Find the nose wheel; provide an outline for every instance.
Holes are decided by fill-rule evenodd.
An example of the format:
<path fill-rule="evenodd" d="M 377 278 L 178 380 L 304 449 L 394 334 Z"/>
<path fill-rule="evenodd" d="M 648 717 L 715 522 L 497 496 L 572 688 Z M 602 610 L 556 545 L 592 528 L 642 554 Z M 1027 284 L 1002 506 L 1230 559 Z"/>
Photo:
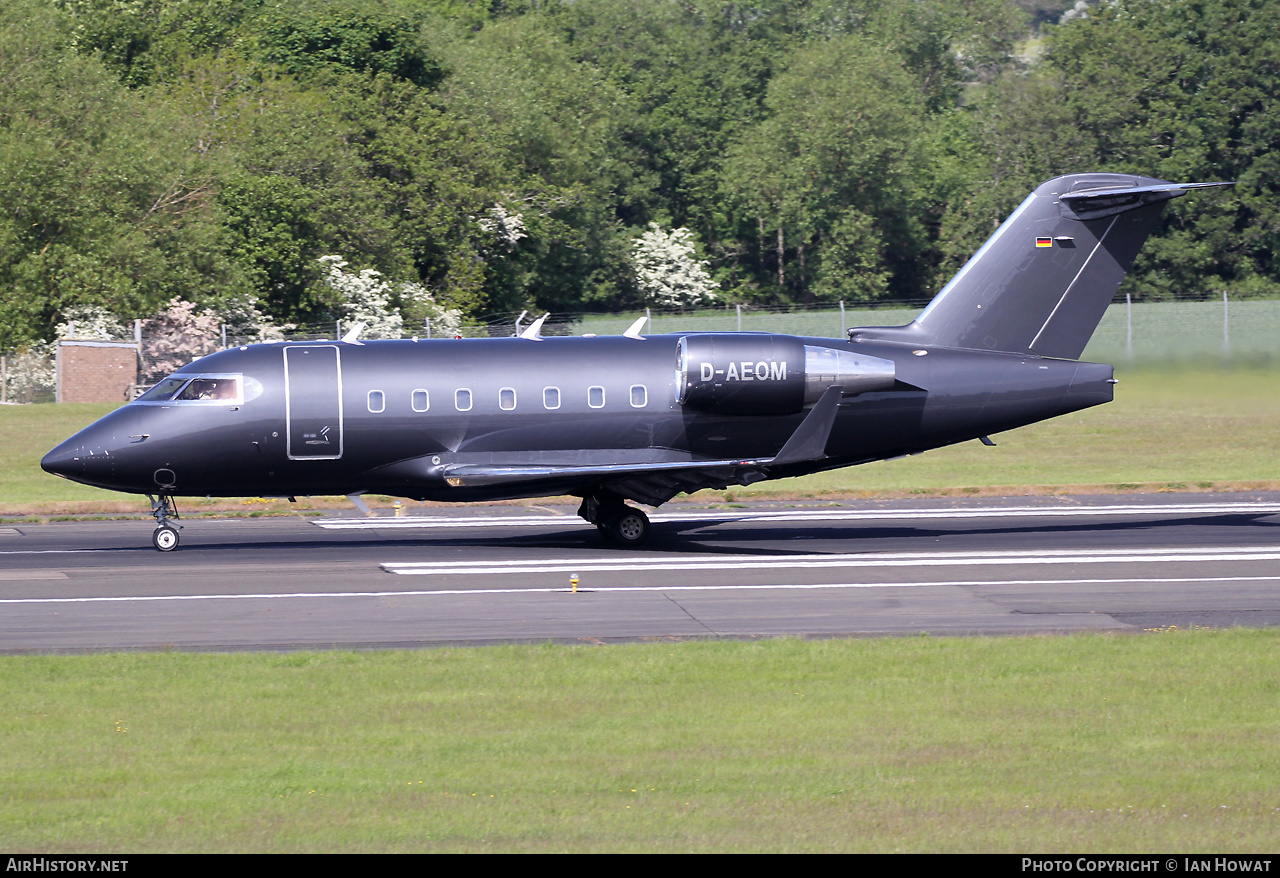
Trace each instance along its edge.
<path fill-rule="evenodd" d="M 170 525 L 164 525 L 157 528 L 153 533 L 152 539 L 155 548 L 162 552 L 167 552 L 171 551 L 177 547 L 179 543 L 179 534 L 176 528 Z"/>
<path fill-rule="evenodd" d="M 158 551 L 165 552 L 173 551 L 179 545 L 180 539 L 179 534 L 180 526 L 170 525 L 170 519 L 178 519 L 179 515 L 172 497 L 168 495 L 160 495 L 156 497 L 148 495 L 151 505 L 151 515 L 156 519 L 157 525 L 152 538 L 153 544 Z"/>

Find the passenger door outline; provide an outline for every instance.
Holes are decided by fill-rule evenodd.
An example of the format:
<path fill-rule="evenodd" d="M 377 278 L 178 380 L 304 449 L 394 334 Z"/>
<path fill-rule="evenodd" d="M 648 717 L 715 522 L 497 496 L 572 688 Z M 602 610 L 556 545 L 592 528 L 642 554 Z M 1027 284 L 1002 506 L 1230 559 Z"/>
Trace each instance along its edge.
<path fill-rule="evenodd" d="M 339 460 L 343 453 L 343 429 L 342 380 L 339 348 L 333 345 L 307 345 L 284 347 L 285 405 L 287 455 L 290 460 Z"/>

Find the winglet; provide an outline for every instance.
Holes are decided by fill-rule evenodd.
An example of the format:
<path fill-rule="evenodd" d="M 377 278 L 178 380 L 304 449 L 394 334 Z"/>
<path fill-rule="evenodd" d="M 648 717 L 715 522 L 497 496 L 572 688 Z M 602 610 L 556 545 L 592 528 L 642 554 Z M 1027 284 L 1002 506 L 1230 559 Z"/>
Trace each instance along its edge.
<path fill-rule="evenodd" d="M 623 333 L 624 337 L 641 340 L 644 338 L 639 333 L 649 318 L 647 314 L 640 317 Z"/>
<path fill-rule="evenodd" d="M 359 344 L 357 340 L 360 334 L 366 327 L 365 322 L 356 322 L 342 337 L 340 341 L 344 343 Z"/>
<path fill-rule="evenodd" d="M 525 339 L 534 340 L 541 340 L 541 329 L 545 321 L 549 316 L 549 311 L 536 320 L 527 328 L 521 333 L 520 337 Z"/>

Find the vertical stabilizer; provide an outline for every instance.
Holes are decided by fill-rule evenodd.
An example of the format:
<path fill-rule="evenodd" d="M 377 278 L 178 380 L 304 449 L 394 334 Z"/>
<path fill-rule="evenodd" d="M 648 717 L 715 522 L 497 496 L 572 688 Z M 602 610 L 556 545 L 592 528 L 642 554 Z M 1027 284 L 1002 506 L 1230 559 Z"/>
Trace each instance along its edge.
<path fill-rule="evenodd" d="M 849 337 L 981 350 L 1014 352 L 1072 359 L 1079 357 L 1145 240 L 1156 227 L 1165 202 L 1192 189 L 1229 185 L 1225 183 L 1175 184 L 1140 176 L 1105 173 L 1065 175 L 1042 184 L 1025 200 L 950 281 L 912 323 L 904 327 L 874 327 L 849 329 Z"/>

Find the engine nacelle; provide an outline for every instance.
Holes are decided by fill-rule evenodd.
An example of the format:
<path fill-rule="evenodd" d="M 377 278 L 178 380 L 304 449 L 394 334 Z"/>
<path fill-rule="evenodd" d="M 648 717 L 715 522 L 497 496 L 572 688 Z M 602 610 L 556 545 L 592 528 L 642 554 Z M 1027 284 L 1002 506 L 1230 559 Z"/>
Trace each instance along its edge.
<path fill-rule="evenodd" d="M 830 386 L 841 385 L 846 395 L 891 388 L 895 380 L 894 362 L 846 350 L 803 344 L 799 339 L 778 334 L 714 334 L 687 335 L 678 341 L 676 371 L 677 400 L 682 406 L 724 414 L 792 414 L 815 402 Z"/>

